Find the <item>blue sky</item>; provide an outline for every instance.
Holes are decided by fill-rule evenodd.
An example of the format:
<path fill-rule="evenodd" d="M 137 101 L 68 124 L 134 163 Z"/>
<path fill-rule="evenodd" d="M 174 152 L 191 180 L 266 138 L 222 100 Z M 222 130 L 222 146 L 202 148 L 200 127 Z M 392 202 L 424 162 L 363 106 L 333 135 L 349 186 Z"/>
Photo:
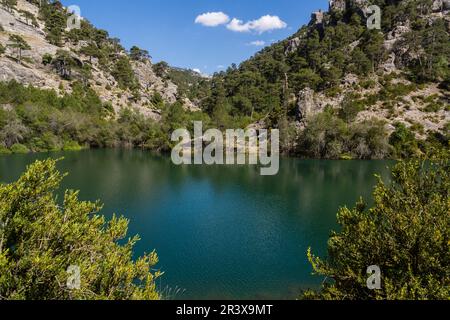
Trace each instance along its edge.
<path fill-rule="evenodd" d="M 260 50 L 263 46 L 288 37 L 309 21 L 311 13 L 318 9 L 328 9 L 328 0 L 93 0 L 62 0 L 64 5 L 79 5 L 82 16 L 88 19 L 97 27 L 108 30 L 111 36 L 120 38 L 126 48 L 136 45 L 149 51 L 155 62 L 163 60 L 174 66 L 194 69 L 198 69 L 204 73 L 211 74 L 234 63 L 238 64 Z"/>

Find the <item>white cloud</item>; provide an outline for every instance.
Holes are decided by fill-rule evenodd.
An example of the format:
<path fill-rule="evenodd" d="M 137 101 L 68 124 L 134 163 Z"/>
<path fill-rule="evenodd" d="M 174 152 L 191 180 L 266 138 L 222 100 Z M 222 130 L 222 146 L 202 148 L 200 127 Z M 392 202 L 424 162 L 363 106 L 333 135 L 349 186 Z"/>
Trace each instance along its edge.
<path fill-rule="evenodd" d="M 287 24 L 283 21 L 277 16 L 266 15 L 256 20 L 249 21 L 245 23 L 241 20 L 234 18 L 232 20 L 227 26 L 228 29 L 235 32 L 256 32 L 260 34 L 265 32 L 274 30 L 279 29 L 283 29 L 287 27 Z"/>
<path fill-rule="evenodd" d="M 257 41 L 250 42 L 249 45 L 256 46 L 265 46 L 266 42 L 265 44 L 265 41 L 259 40 L 255 40 Z"/>
<path fill-rule="evenodd" d="M 217 69 L 225 69 L 225 66 L 223 65 L 219 65 L 218 64 Z"/>
<path fill-rule="evenodd" d="M 211 27 L 215 27 L 220 25 L 227 24 L 230 20 L 229 16 L 222 12 L 210 12 L 199 15 L 195 20 L 195 23 L 200 24 L 204 26 Z"/>
<path fill-rule="evenodd" d="M 199 74 L 202 74 L 201 70 L 197 68 L 194 68 L 193 71 Z"/>
<path fill-rule="evenodd" d="M 239 32 L 249 32 L 250 30 L 250 28 L 249 23 L 244 24 L 243 21 L 235 18 L 233 18 L 231 22 L 227 25 L 227 28 L 232 31 Z"/>

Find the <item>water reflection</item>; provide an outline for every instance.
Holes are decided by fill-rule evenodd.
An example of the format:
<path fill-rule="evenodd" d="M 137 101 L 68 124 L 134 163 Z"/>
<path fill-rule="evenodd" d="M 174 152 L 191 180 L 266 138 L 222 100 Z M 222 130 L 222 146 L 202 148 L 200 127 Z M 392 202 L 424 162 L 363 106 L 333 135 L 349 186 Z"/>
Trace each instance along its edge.
<path fill-rule="evenodd" d="M 369 199 L 375 181 L 374 174 L 379 173 L 386 175 L 389 162 L 377 161 L 327 161 L 282 159 L 279 174 L 275 176 L 260 176 L 259 168 L 254 166 L 185 166 L 179 167 L 172 165 L 170 158 L 136 150 L 94 150 L 76 153 L 0 156 L 0 177 L 2 181 L 11 181 L 17 178 L 27 165 L 36 159 L 51 157 L 58 158 L 63 155 L 65 159 L 58 164 L 60 170 L 71 173 L 64 181 L 63 188 L 81 189 L 80 197 L 85 200 L 102 200 L 105 204 L 104 214 L 109 215 L 115 212 L 130 217 L 130 234 L 141 234 L 142 240 L 136 249 L 137 254 L 157 249 L 160 259 L 159 267 L 166 272 L 159 287 L 180 287 L 187 290 L 180 298 L 296 298 L 299 289 L 317 285 L 322 280 L 310 276 L 311 269 L 305 257 L 306 250 L 311 245 L 318 254 L 325 254 L 326 242 L 331 230 L 336 228 L 336 210 L 343 205 L 352 205 L 361 195 Z"/>

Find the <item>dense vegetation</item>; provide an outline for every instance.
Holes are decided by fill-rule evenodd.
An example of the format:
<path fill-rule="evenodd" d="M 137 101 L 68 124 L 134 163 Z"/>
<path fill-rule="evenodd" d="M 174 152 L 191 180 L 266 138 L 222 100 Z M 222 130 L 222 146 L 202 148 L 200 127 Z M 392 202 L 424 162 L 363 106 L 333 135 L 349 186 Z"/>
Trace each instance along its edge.
<path fill-rule="evenodd" d="M 229 113 L 252 117 L 258 119 L 270 113 L 290 114 L 290 96 L 307 87 L 315 90 L 332 92 L 340 82 L 345 74 L 354 73 L 363 77 L 375 71 L 385 58 L 384 37 L 393 27 L 407 20 L 411 21 L 412 29 L 399 46 L 408 47 L 418 51 L 424 48 L 424 52 L 416 52 L 415 58 L 409 58 L 409 52 L 400 57 L 409 69 L 409 77 L 420 82 L 430 80 L 448 85 L 449 77 L 450 40 L 445 21 L 439 18 L 432 24 L 426 22 L 425 17 L 430 13 L 432 0 L 411 1 L 375 0 L 371 2 L 380 6 L 384 14 L 383 30 L 367 30 L 366 22 L 360 8 L 350 1 L 345 12 L 333 11 L 326 15 L 322 24 L 305 26 L 290 38 L 266 48 L 238 67 L 234 65 L 225 72 L 218 73 L 213 80 L 213 95 L 205 107 L 212 112 L 224 109 Z M 292 51 L 287 51 L 289 39 L 299 38 L 300 43 Z M 351 43 L 355 48 L 348 54 Z M 424 7 L 423 12 L 418 12 L 418 7 Z"/>
<path fill-rule="evenodd" d="M 209 80 L 183 70 L 172 68 L 163 62 L 153 65 L 153 71 L 161 78 L 173 81 L 179 86 L 179 98 L 187 97 L 201 106 L 204 111 L 195 113 L 185 112 L 181 101 L 166 105 L 160 94 L 154 93 L 152 104 L 163 113 L 161 121 L 153 121 L 126 108 L 117 114 L 110 103 L 103 102 L 91 87 L 93 60 L 97 61 L 100 68 L 113 76 L 122 90 L 132 92 L 134 100 L 139 101 L 138 84 L 132 68 L 134 62 L 150 59 L 149 52 L 134 46 L 127 52 L 118 39 L 111 38 L 107 31 L 96 28 L 86 20 L 81 21 L 81 29 L 66 30 L 67 12 L 59 1 L 27 0 L 39 6 L 39 20 L 45 24 L 48 42 L 61 47 L 55 55 L 43 55 L 42 64 L 52 67 L 62 79 L 69 81 L 70 88 L 61 87 L 58 91 L 24 86 L 16 82 L 0 83 L 0 153 L 20 153 L 62 150 L 77 150 L 87 147 L 135 147 L 166 151 L 171 149 L 170 133 L 181 127 L 192 128 L 192 119 L 203 120 L 205 127 L 240 128 L 260 121 L 281 131 L 283 152 L 305 157 L 339 159 L 410 158 L 449 146 L 450 126 L 442 133 L 429 134 L 426 141 L 417 140 L 416 133 L 423 131 L 419 124 L 410 128 L 399 122 L 391 135 L 387 135 L 384 120 L 354 121 L 359 113 L 380 100 L 388 111 L 392 111 L 394 101 L 430 82 L 448 91 L 450 80 L 449 64 L 450 46 L 448 27 L 442 18 L 429 23 L 426 17 L 430 12 L 431 0 L 406 1 L 394 0 L 372 0 L 383 9 L 382 31 L 366 30 L 364 17 L 358 7 L 349 4 L 345 12 L 333 11 L 325 16 L 324 23 L 305 26 L 290 38 L 270 46 L 239 66 L 234 65 Z M 16 183 L 0 186 L 0 299 L 159 299 L 154 280 L 161 274 L 149 272 L 158 261 L 154 253 L 133 262 L 132 249 L 138 237 L 125 242 L 128 221 L 120 217 L 107 222 L 99 214 L 100 204 L 78 201 L 77 192 L 67 191 L 61 205 L 55 195 L 63 176 L 56 170 L 54 160 L 34 163 Z M 448 153 L 433 163 L 417 160 L 402 162 L 395 167 L 389 185 L 380 180 L 374 192 L 374 205 L 370 208 L 361 200 L 354 209 L 342 208 L 337 216 L 343 230 L 332 234 L 328 247 L 329 255 L 326 261 L 307 253 L 315 273 L 329 278 L 320 292 L 307 291 L 302 298 L 337 299 L 447 299 L 450 293 L 447 285 L 450 281 L 449 171 Z M 370 97 L 346 96 L 339 108 L 330 108 L 307 119 L 301 132 L 297 130 L 298 113 L 295 98 L 299 91 L 308 88 L 331 97 L 344 93 L 338 85 L 349 72 L 361 78 L 377 75 L 382 88 Z M 412 85 L 396 84 L 388 77 L 376 72 L 387 56 L 383 44 L 386 34 L 405 20 L 410 20 L 411 29 L 395 50 L 405 76 Z M 374 263 L 382 268 L 382 290 L 368 290 L 366 268 Z M 81 289 L 71 291 L 65 286 L 69 265 L 79 265 L 82 273 Z M 14 50 L 16 63 L 24 64 L 22 52 L 31 48 L 22 37 L 11 35 L 8 46 Z M 90 60 L 82 63 L 71 52 L 62 48 L 66 43 L 75 44 L 84 43 L 79 52 Z M 429 112 L 441 111 L 445 104 L 435 97 L 424 97 Z M 27 24 L 38 25 L 36 18 L 25 10 L 22 14 Z M 11 11 L 16 5 L 16 0 L 2 0 L 2 5 Z M 290 39 L 299 38 L 296 49 L 288 50 Z M 358 86 L 369 87 L 374 84 L 360 81 Z M 7 51 L 0 45 L 0 56 Z"/>
<path fill-rule="evenodd" d="M 211 94 L 202 106 L 214 121 L 227 127 L 237 123 L 243 125 L 262 120 L 270 127 L 279 128 L 285 138 L 282 146 L 284 151 L 304 156 L 336 158 L 350 154 L 358 158 L 374 158 L 391 153 L 386 138 L 377 137 L 377 142 L 371 142 L 370 132 L 379 132 L 383 124 L 374 122 L 362 124 L 367 128 L 366 133 L 359 132 L 358 125 L 351 125 L 358 113 L 381 101 L 386 109 L 394 110 L 395 101 L 426 83 L 433 82 L 448 90 L 450 75 L 448 62 L 450 58 L 450 39 L 447 25 L 441 17 L 430 24 L 427 19 L 431 11 L 431 0 L 409 1 L 387 0 L 369 1 L 381 7 L 383 14 L 382 30 L 367 30 L 366 20 L 360 8 L 353 1 L 348 1 L 346 12 L 332 11 L 324 16 L 324 23 L 306 25 L 290 38 L 266 48 L 239 66 L 233 65 L 227 71 L 216 74 L 212 80 Z M 364 80 L 370 75 L 376 75 L 380 66 L 388 57 L 384 44 L 387 34 L 399 25 L 406 25 L 406 21 L 411 21 L 411 29 L 394 49 L 399 64 L 404 72 L 403 76 L 413 82 L 413 87 L 409 88 L 380 79 L 382 89 L 368 98 L 347 96 L 334 117 L 324 114 L 309 120 L 305 134 L 295 135 L 295 122 L 299 117 L 295 98 L 300 90 L 308 88 L 331 97 L 345 93 L 339 86 L 345 76 L 351 73 L 360 77 L 359 86 L 367 87 L 374 84 Z M 325 140 L 321 146 L 314 146 L 321 150 L 311 150 L 308 145 L 315 139 Z M 432 141 L 440 140 L 444 146 L 448 146 L 448 137 L 435 137 L 433 133 Z M 299 41 L 292 49 L 289 42 L 292 38 Z M 364 141 L 363 152 L 354 150 Z M 403 152 L 394 149 L 395 156 Z M 308 136 L 312 132 L 317 136 Z"/>
<path fill-rule="evenodd" d="M 93 90 L 78 82 L 73 83 L 71 94 L 66 93 L 60 96 L 53 90 L 41 90 L 31 86 L 27 87 L 13 81 L 8 83 L 0 83 L 0 105 L 6 106 L 0 110 L 0 140 L 3 145 L 0 152 L 36 152 L 62 150 L 75 150 L 85 147 L 135 147 L 166 151 L 170 150 L 171 146 L 170 135 L 175 129 L 192 125 L 191 118 L 203 118 L 208 123 L 208 117 L 186 112 L 179 102 L 165 107 L 162 116 L 162 120 L 158 122 L 147 119 L 143 116 L 129 109 L 125 109 L 116 116 L 110 104 L 102 102 Z"/>
<path fill-rule="evenodd" d="M 136 236 L 126 240 L 128 221 L 124 218 L 113 217 L 109 222 L 104 217 L 98 214 L 102 206 L 98 203 L 83 202 L 78 199 L 78 192 L 66 191 L 62 204 L 57 201 L 56 194 L 63 176 L 55 168 L 55 160 L 37 161 L 27 168 L 26 172 L 14 183 L 0 186 L 0 300 L 6 299 L 17 300 L 62 300 L 67 299 L 84 300 L 88 299 L 95 300 L 99 299 L 118 300 L 136 299 L 151 300 L 161 298 L 155 287 L 155 280 L 160 276 L 159 272 L 150 272 L 159 259 L 154 252 L 138 259 L 133 259 L 133 247 L 140 238 Z M 80 288 L 68 287 L 67 283 L 73 275 L 68 271 L 70 266 L 77 266 L 80 271 Z"/>
<path fill-rule="evenodd" d="M 324 260 L 313 255 L 310 248 L 308 256 L 315 273 L 328 278 L 320 292 L 307 291 L 304 295 L 304 299 L 347 299 L 354 300 L 387 299 L 391 300 L 402 299 L 450 299 L 450 271 L 448 267 L 450 263 L 450 175 L 449 156 L 447 152 L 436 159 L 404 161 L 396 165 L 392 171 L 391 182 L 385 183 L 380 178 L 374 192 L 374 204 L 370 209 L 362 199 L 353 209 L 343 208 L 338 213 L 338 221 L 341 226 L 341 231 L 332 233 L 328 243 L 328 257 Z M 370 290 L 367 286 L 367 267 L 377 265 L 381 270 L 381 290 Z"/>
<path fill-rule="evenodd" d="M 134 61 L 144 61 L 151 58 L 149 52 L 134 46 L 127 52 L 118 39 L 110 37 L 107 31 L 95 28 L 89 21 L 82 19 L 80 29 L 65 30 L 69 14 L 59 1 L 27 0 L 39 6 L 39 20 L 44 23 L 48 41 L 62 47 L 55 55 L 45 54 L 41 64 L 51 66 L 61 78 L 70 82 L 70 90 L 61 86 L 59 92 L 25 88 L 16 83 L 0 84 L 0 103 L 6 106 L 0 113 L 0 139 L 2 152 L 18 152 L 122 146 L 169 150 L 171 146 L 169 139 L 171 131 L 178 126 L 191 127 L 191 119 L 204 120 L 205 127 L 228 128 L 242 128 L 255 123 L 263 123 L 263 126 L 280 129 L 282 151 L 291 155 L 314 158 L 347 159 L 351 158 L 362 159 L 417 156 L 435 148 L 448 148 L 450 135 L 449 125 L 441 132 L 424 132 L 423 126 L 417 123 L 409 127 L 399 123 L 391 137 L 386 132 L 386 123 L 378 120 L 355 121 L 359 113 L 379 102 L 389 113 L 389 117 L 395 113 L 396 105 L 404 96 L 421 88 L 428 83 L 438 83 L 443 90 L 449 90 L 449 77 L 450 39 L 445 20 L 438 18 L 428 22 L 432 0 L 407 1 L 391 0 L 371 0 L 382 8 L 383 16 L 382 30 L 368 30 L 362 10 L 350 0 L 344 12 L 334 10 L 324 15 L 324 22 L 305 26 L 290 38 L 268 47 L 238 66 L 233 65 L 226 71 L 215 74 L 211 80 L 200 77 L 193 72 L 171 67 L 163 61 L 153 65 L 154 74 L 178 85 L 178 102 L 172 105 L 166 104 L 159 93 L 154 93 L 149 102 L 162 113 L 162 121 L 157 123 L 127 109 L 116 115 L 111 104 L 102 103 L 90 85 L 94 60 L 99 68 L 113 76 L 121 89 L 131 93 L 132 101 L 138 104 L 141 100 L 138 82 L 132 68 Z M 410 86 L 394 82 L 395 75 L 383 75 L 378 72 L 380 65 L 385 62 L 387 55 L 384 42 L 389 32 L 410 20 L 411 29 L 394 50 L 404 77 L 412 81 Z M 295 98 L 305 87 L 332 97 L 339 95 L 345 96 L 339 108 L 331 106 L 321 113 L 301 120 Z M 371 88 L 377 81 L 381 88 L 368 97 L 342 91 L 341 82 L 348 73 L 361 77 L 354 90 Z M 424 97 L 427 113 L 448 110 L 448 102 L 438 97 Z M 11 36 L 9 44 L 16 52 L 15 59 L 21 64 L 22 51 L 29 50 L 29 45 L 21 37 Z M 185 112 L 182 107 L 184 96 L 202 107 L 202 112 L 192 113 Z M 83 62 L 67 49 L 68 45 L 81 45 L 78 53 L 89 59 Z M 1 3 L 8 8 L 14 8 L 16 2 L 7 0 Z M 28 13 L 22 13 L 29 23 L 33 23 L 33 19 Z M 428 137 L 426 141 L 418 140 L 417 135 Z M 289 42 L 298 39 L 294 48 Z M 0 56 L 6 51 L 0 46 Z M 299 119 L 304 127 L 299 130 Z"/>

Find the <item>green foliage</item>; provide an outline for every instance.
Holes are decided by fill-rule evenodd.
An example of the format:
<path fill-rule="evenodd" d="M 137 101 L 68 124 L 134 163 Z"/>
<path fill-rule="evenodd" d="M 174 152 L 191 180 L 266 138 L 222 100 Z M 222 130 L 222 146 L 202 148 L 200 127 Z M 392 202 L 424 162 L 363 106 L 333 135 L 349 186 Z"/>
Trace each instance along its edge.
<path fill-rule="evenodd" d="M 274 44 L 263 49 L 250 59 L 237 66 L 233 65 L 224 72 L 216 73 L 210 83 L 210 92 L 208 97 L 202 100 L 202 109 L 221 126 L 228 126 L 230 122 L 241 122 L 248 116 L 253 122 L 264 119 L 268 127 L 281 127 L 281 121 L 294 122 L 291 105 L 294 96 L 298 96 L 299 91 L 307 87 L 335 98 L 344 89 L 340 86 L 344 77 L 350 73 L 358 75 L 361 81 L 372 75 L 381 75 L 381 67 L 388 57 L 384 43 L 388 36 L 397 26 L 412 22 L 412 31 L 392 48 L 396 55 L 396 65 L 409 73 L 409 78 L 415 82 L 433 81 L 441 83 L 441 88 L 446 88 L 450 82 L 450 75 L 448 68 L 450 45 L 448 29 L 445 25 L 444 19 L 434 19 L 432 23 L 425 19 L 423 15 L 430 14 L 430 1 L 418 4 L 413 1 L 393 1 L 375 0 L 371 3 L 378 5 L 383 13 L 382 30 L 368 30 L 360 7 L 353 1 L 347 1 L 347 8 L 345 12 L 334 11 L 325 15 L 323 24 L 318 25 L 313 23 L 303 27 L 288 39 Z M 347 100 L 342 104 L 339 115 L 348 125 L 355 121 L 357 114 L 367 106 L 373 105 L 380 100 L 393 107 L 399 98 L 417 89 L 417 84 L 406 85 L 399 82 L 394 84 L 391 78 L 380 81 L 382 88 L 380 92 L 364 99 L 353 101 Z M 443 108 L 439 103 L 430 103 L 426 109 L 434 112 Z M 374 82 L 363 81 L 362 87 L 368 89 L 378 84 Z M 341 149 L 340 143 L 336 143 L 336 150 Z M 392 73 L 392 77 L 398 77 L 397 73 Z M 346 134 L 346 130 L 338 131 L 342 134 Z M 347 140 L 343 135 L 339 140 Z M 335 157 L 337 152 L 331 152 Z"/>
<path fill-rule="evenodd" d="M 25 154 L 30 152 L 30 151 L 25 145 L 19 144 L 15 144 L 11 146 L 11 151 L 14 153 L 19 153 Z"/>
<path fill-rule="evenodd" d="M 169 67 L 169 66 L 166 61 L 162 61 L 153 65 L 153 70 L 158 77 L 164 78 L 167 74 Z"/>
<path fill-rule="evenodd" d="M 124 218 L 115 216 L 109 221 L 99 214 L 102 207 L 98 202 L 94 203 L 79 201 L 77 191 L 66 191 L 62 204 L 57 201 L 56 193 L 64 176 L 56 170 L 55 160 L 46 160 L 33 163 L 16 183 L 0 186 L 0 220 L 2 224 L 0 231 L 0 295 L 3 299 L 50 300 L 134 300 L 141 299 L 146 300 L 159 299 L 160 295 L 156 290 L 155 281 L 162 273 L 150 271 L 158 261 L 156 252 L 133 260 L 133 248 L 140 237 L 127 238 L 128 221 Z M 72 289 L 67 288 L 68 268 L 72 265 L 80 267 L 81 289 Z"/>
<path fill-rule="evenodd" d="M 138 85 L 132 68 L 128 57 L 122 55 L 117 61 L 112 72 L 112 74 L 122 89 L 132 89 L 130 90 L 136 89 Z"/>
<path fill-rule="evenodd" d="M 66 12 L 64 12 L 63 7 L 60 1 L 55 1 L 51 2 L 43 1 L 39 8 L 39 16 L 41 20 L 45 22 L 45 26 L 47 33 L 46 37 L 49 42 L 54 45 L 58 46 L 62 46 L 65 29 L 67 26 L 67 22 L 68 16 Z"/>
<path fill-rule="evenodd" d="M 57 72 L 63 79 L 70 80 L 72 75 L 72 70 L 77 64 L 72 55 L 70 52 L 65 50 L 59 49 L 57 52 L 55 57 L 53 58 L 51 62 L 53 66 Z"/>
<path fill-rule="evenodd" d="M 178 93 L 180 96 L 184 96 L 188 98 L 192 101 L 198 101 L 202 100 L 206 98 L 210 95 L 210 80 L 205 78 L 190 70 L 186 70 L 171 67 L 168 71 L 168 77 L 173 83 L 177 85 L 178 89 Z"/>
<path fill-rule="evenodd" d="M 384 123 L 379 121 L 373 120 L 365 121 L 358 124 L 356 123 L 349 124 L 329 111 L 327 111 L 313 117 L 309 120 L 305 129 L 299 139 L 297 149 L 297 154 L 301 156 L 312 158 L 341 159 L 346 157 L 350 157 L 356 159 L 382 159 L 388 157 L 391 152 Z"/>
<path fill-rule="evenodd" d="M 0 56 L 4 54 L 6 50 L 6 48 L 2 45 L 0 43 Z"/>
<path fill-rule="evenodd" d="M 39 25 L 35 16 L 35 15 L 28 11 L 24 10 L 20 10 L 19 12 L 24 18 L 27 24 L 31 23 L 32 26 L 36 27 L 40 26 Z"/>
<path fill-rule="evenodd" d="M 62 150 L 67 151 L 78 151 L 83 150 L 83 147 L 79 145 L 79 143 L 75 141 L 66 141 L 63 146 Z"/>
<path fill-rule="evenodd" d="M 96 42 L 92 42 L 87 45 L 88 46 L 84 46 L 80 49 L 80 53 L 85 55 L 89 57 L 91 63 L 92 63 L 92 59 L 93 57 L 101 59 L 103 55 L 101 50 L 100 49 L 95 43 Z"/>
<path fill-rule="evenodd" d="M 397 123 L 395 131 L 391 135 L 389 140 L 391 145 L 394 147 L 394 153 L 396 157 L 401 158 L 410 158 L 416 156 L 420 152 L 417 141 L 415 138 L 415 134 L 402 123 Z"/>
<path fill-rule="evenodd" d="M 404 36 L 404 40 L 397 45 L 407 47 L 409 56 L 405 54 L 401 58 L 405 64 L 409 66 L 410 76 L 413 80 L 420 82 L 427 81 L 443 81 L 449 78 L 450 72 L 448 61 L 450 60 L 450 39 L 449 34 L 445 20 L 441 19 L 436 19 L 433 23 L 420 25 Z"/>
<path fill-rule="evenodd" d="M 333 232 L 328 242 L 328 256 L 325 261 L 313 255 L 310 249 L 307 253 L 315 274 L 328 278 L 320 292 L 307 291 L 303 295 L 303 299 L 321 299 L 354 300 L 386 299 L 393 300 L 441 299 L 446 300 L 450 298 L 450 271 L 448 267 L 450 263 L 450 204 L 448 200 L 450 195 L 450 176 L 449 157 L 448 153 L 435 160 L 412 160 L 400 162 L 393 168 L 390 183 L 383 182 L 380 177 L 373 195 L 375 204 L 369 209 L 362 199 L 353 209 L 343 208 L 339 211 L 337 218 L 341 228 L 341 232 Z M 380 290 L 369 290 L 366 283 L 369 276 L 366 272 L 367 268 L 373 265 L 380 266 L 382 284 Z"/>
<path fill-rule="evenodd" d="M 113 106 L 109 103 L 103 103 L 93 89 L 85 86 L 80 82 L 73 82 L 72 87 L 72 93 L 59 97 L 54 90 L 41 90 L 30 86 L 26 87 L 16 82 L 12 81 L 8 83 L 0 83 L 0 105 L 9 104 L 14 107 L 10 111 L 0 110 L 0 145 L 9 150 L 14 144 L 21 143 L 34 152 L 38 152 L 62 150 L 77 150 L 81 148 L 114 147 L 122 146 L 147 148 L 159 151 L 170 151 L 170 136 L 173 130 L 192 125 L 192 120 L 202 120 L 207 126 L 211 120 L 202 113 L 193 114 L 185 112 L 180 102 L 163 107 L 163 120 L 158 123 L 131 110 L 123 110 L 116 119 Z"/>
<path fill-rule="evenodd" d="M 53 60 L 53 56 L 51 54 L 47 53 L 43 55 L 42 60 L 43 65 L 47 65 L 51 64 Z"/>
<path fill-rule="evenodd" d="M 22 60 L 22 52 L 24 51 L 31 50 L 31 48 L 29 45 L 21 36 L 17 35 L 10 35 L 9 40 L 8 46 L 16 50 L 17 54 L 17 60 L 20 64 Z"/>
<path fill-rule="evenodd" d="M 0 155 L 7 155 L 12 153 L 11 150 L 2 145 L 0 145 Z"/>
<path fill-rule="evenodd" d="M 151 103 L 158 109 L 161 110 L 164 108 L 164 101 L 160 93 L 159 92 L 155 92 L 152 97 L 151 99 Z"/>
<path fill-rule="evenodd" d="M 363 111 L 364 109 L 364 105 L 362 101 L 358 100 L 353 96 L 349 95 L 350 96 L 346 96 L 341 106 L 340 110 L 339 115 L 342 119 L 348 123 L 353 122 L 356 118 L 359 112 Z"/>
<path fill-rule="evenodd" d="M 148 51 L 146 50 L 140 49 L 139 47 L 135 46 L 133 46 L 130 50 L 130 57 L 132 60 L 139 61 L 149 60 L 151 58 Z"/>

